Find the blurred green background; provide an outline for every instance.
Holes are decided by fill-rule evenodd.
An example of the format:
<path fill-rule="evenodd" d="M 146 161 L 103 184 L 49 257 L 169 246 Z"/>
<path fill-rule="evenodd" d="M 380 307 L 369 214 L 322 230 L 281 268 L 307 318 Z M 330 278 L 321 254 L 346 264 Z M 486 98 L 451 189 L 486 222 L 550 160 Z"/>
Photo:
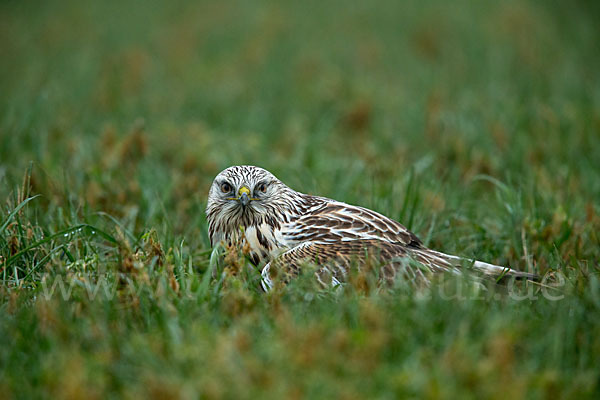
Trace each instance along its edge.
<path fill-rule="evenodd" d="M 599 323 L 598 278 L 600 208 L 600 7 L 596 1 L 358 1 L 65 1 L 3 1 L 0 5 L 0 224 L 0 264 L 2 277 L 0 335 L 11 343 L 0 351 L 0 387 L 8 396 L 187 397 L 330 397 L 529 398 L 594 396 L 598 390 Z M 561 302 L 461 301 L 398 299 L 399 293 L 356 292 L 306 299 L 301 285 L 268 297 L 256 292 L 256 276 L 211 277 L 204 209 L 210 182 L 221 169 L 234 164 L 255 164 L 270 170 L 292 188 L 372 208 L 404 223 L 435 249 L 548 274 L 566 273 L 568 298 Z M 119 274 L 132 272 L 150 289 L 104 301 L 86 299 L 83 288 L 70 300 L 43 300 L 38 291 L 44 275 L 78 281 L 82 273 L 108 273 L 117 283 Z M 203 294 L 184 299 L 178 288 L 200 285 Z M 88 225 L 106 233 L 106 238 L 92 234 Z M 39 196 L 15 211 L 27 197 Z"/>

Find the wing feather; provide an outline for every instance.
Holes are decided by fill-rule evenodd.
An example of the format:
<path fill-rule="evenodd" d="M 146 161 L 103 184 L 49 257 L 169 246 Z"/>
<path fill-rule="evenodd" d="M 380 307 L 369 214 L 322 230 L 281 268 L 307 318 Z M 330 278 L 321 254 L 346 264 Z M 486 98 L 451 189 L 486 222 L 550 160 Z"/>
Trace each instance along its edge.
<path fill-rule="evenodd" d="M 423 247 L 421 240 L 400 223 L 378 213 L 359 206 L 355 206 L 331 200 L 327 200 L 317 207 L 294 221 L 283 234 L 286 239 L 295 244 L 305 241 L 318 242 L 333 242 L 353 240 L 369 240 L 373 239 L 415 248 Z"/>

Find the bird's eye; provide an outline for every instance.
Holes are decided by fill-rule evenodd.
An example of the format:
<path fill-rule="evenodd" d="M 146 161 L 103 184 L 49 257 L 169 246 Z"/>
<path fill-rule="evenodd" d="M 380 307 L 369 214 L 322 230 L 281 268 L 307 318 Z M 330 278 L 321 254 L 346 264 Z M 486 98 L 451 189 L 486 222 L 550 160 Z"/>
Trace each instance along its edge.
<path fill-rule="evenodd" d="M 257 186 L 257 190 L 262 193 L 265 193 L 267 189 L 267 187 L 266 183 L 261 183 Z"/>
<path fill-rule="evenodd" d="M 232 186 L 227 182 L 225 182 L 221 184 L 221 191 L 224 193 L 230 193 L 232 189 Z"/>

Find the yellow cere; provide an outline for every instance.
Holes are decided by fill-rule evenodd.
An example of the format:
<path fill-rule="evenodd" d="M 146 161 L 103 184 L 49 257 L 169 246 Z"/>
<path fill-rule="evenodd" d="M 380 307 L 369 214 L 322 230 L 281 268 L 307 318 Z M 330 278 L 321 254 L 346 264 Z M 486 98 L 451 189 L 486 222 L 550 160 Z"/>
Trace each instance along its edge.
<path fill-rule="evenodd" d="M 238 192 L 238 196 L 242 196 L 243 193 L 246 193 L 249 197 L 250 195 L 250 190 L 246 187 L 244 186 L 240 188 Z"/>

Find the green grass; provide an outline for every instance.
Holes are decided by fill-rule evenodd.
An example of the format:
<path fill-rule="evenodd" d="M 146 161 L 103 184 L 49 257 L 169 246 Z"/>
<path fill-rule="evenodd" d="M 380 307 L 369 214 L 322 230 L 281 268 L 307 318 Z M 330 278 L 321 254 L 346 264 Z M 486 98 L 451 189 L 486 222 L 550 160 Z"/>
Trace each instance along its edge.
<path fill-rule="evenodd" d="M 322 2 L 185 2 L 133 1 L 61 1 L 0 3 L 0 323 L 0 393 L 6 398 L 173 398 L 597 398 L 600 392 L 600 97 L 599 8 L 594 1 Z M 209 248 L 204 211 L 209 184 L 220 170 L 235 163 L 265 166 L 293 188 L 372 208 L 404 223 L 434 249 L 552 276 L 558 289 L 523 284 L 513 292 L 491 286 L 486 292 L 451 276 L 423 291 L 401 284 L 387 291 L 373 287 L 371 277 L 357 275 L 340 291 L 315 290 L 309 274 L 269 294 L 260 293 L 258 273 L 247 268 L 245 259 Z"/>

